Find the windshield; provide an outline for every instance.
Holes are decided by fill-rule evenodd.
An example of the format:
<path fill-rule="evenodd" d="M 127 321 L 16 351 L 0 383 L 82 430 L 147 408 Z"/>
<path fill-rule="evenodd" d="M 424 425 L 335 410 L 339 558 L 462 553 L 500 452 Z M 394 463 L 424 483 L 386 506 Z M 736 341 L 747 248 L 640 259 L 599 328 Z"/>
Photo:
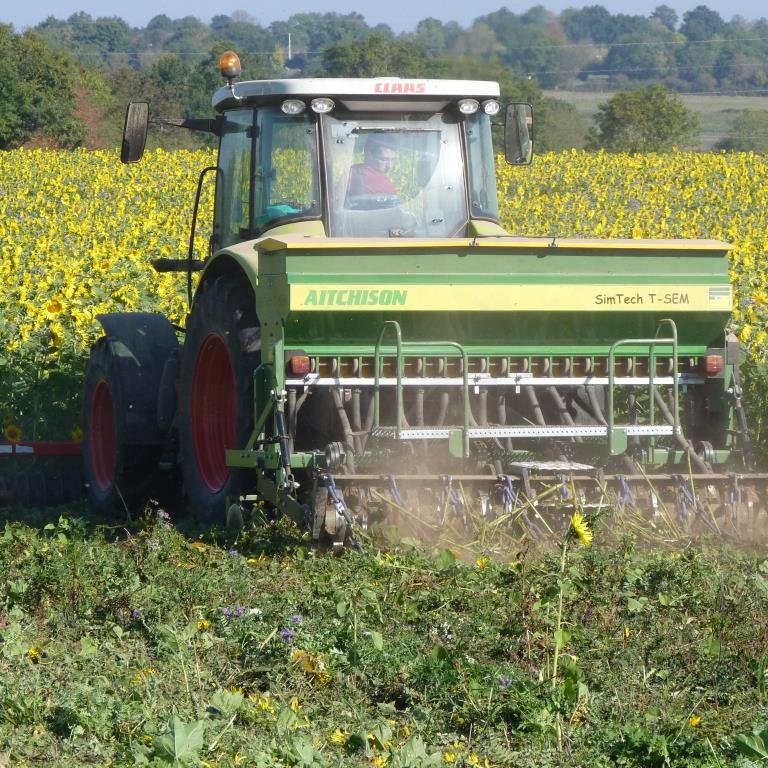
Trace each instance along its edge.
<path fill-rule="evenodd" d="M 472 218 L 489 218 L 496 221 L 499 216 L 494 155 L 492 141 L 490 117 L 482 112 L 478 112 L 468 118 L 466 125 L 470 171 L 470 194 L 471 214 Z"/>
<path fill-rule="evenodd" d="M 308 115 L 287 116 L 278 108 L 266 107 L 258 110 L 242 109 L 228 111 L 225 115 L 220 145 L 216 199 L 215 247 L 221 247 L 256 236 L 271 226 L 299 219 L 320 217 L 320 200 L 315 127 Z"/>
<path fill-rule="evenodd" d="M 330 236 L 406 237 L 453 236 L 466 232 L 468 216 L 458 118 L 444 114 L 380 113 L 358 113 L 346 120 L 342 115 L 324 116 L 323 125 L 329 209 Z"/>

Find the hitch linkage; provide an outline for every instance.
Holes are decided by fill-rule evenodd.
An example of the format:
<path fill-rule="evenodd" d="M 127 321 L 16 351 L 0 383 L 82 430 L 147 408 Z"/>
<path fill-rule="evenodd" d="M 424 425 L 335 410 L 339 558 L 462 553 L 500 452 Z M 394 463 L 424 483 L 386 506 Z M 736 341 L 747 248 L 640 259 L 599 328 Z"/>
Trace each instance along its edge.
<path fill-rule="evenodd" d="M 350 543 L 352 547 L 361 552 L 363 551 L 362 545 L 358 540 L 351 535 L 353 524 L 352 520 L 342 496 L 339 492 L 335 484 L 333 477 L 328 473 L 324 473 L 320 475 L 320 482 L 328 491 L 335 509 L 337 513 L 343 518 L 347 525 L 350 532 Z"/>

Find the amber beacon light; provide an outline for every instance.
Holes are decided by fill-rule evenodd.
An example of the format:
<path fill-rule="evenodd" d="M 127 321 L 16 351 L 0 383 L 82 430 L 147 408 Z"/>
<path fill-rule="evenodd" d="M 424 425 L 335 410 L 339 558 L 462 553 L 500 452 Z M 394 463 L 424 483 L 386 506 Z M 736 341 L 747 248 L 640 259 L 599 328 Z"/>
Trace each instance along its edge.
<path fill-rule="evenodd" d="M 242 68 L 240 60 L 237 54 L 232 51 L 226 51 L 221 54 L 219 61 L 219 69 L 222 76 L 230 82 L 241 74 Z"/>

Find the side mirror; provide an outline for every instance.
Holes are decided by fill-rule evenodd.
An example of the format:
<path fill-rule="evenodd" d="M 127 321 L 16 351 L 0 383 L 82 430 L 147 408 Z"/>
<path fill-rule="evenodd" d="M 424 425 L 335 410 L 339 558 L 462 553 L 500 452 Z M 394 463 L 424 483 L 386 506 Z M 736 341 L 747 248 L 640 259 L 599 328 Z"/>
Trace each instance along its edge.
<path fill-rule="evenodd" d="M 139 161 L 143 155 L 147 136 L 149 117 L 149 111 L 147 102 L 130 102 L 127 107 L 121 149 L 121 163 L 133 163 Z"/>
<path fill-rule="evenodd" d="M 526 103 L 512 103 L 507 106 L 505 125 L 505 154 L 507 162 L 513 165 L 526 165 L 532 163 L 533 151 L 532 129 L 533 117 L 531 105 Z"/>

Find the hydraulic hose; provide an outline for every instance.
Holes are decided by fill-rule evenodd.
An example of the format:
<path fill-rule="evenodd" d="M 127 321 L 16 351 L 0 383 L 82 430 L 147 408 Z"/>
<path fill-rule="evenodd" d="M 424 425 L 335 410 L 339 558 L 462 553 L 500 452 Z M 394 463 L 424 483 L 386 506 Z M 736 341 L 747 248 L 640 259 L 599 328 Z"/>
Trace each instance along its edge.
<path fill-rule="evenodd" d="M 707 474 L 713 472 L 712 467 L 697 454 L 692 445 L 681 432 L 676 435 L 676 438 L 681 447 L 686 451 L 692 462 L 700 472 Z M 674 426 L 674 418 L 664 399 L 657 389 L 654 389 L 654 399 L 660 411 L 665 419 L 669 424 Z"/>
<path fill-rule="evenodd" d="M 345 468 L 351 473 L 355 472 L 354 461 L 355 448 L 351 425 L 343 403 L 341 394 L 338 388 L 332 387 L 331 392 L 335 408 L 344 437 L 344 443 L 347 453 Z"/>
<path fill-rule="evenodd" d="M 567 408 L 563 399 L 555 386 L 548 386 L 546 389 L 556 406 L 562 423 L 568 426 L 576 426 L 574 420 Z M 577 436 L 577 437 L 572 438 L 573 442 L 583 443 L 583 438 Z"/>
<path fill-rule="evenodd" d="M 355 450 L 358 454 L 362 452 L 362 438 L 361 433 L 362 429 L 361 412 L 361 392 L 360 388 L 355 388 L 352 393 L 352 426 L 354 430 L 354 440 Z"/>
<path fill-rule="evenodd" d="M 539 401 L 533 386 L 525 386 L 523 388 L 533 411 L 534 418 L 537 425 L 542 426 L 547 426 L 546 422 L 543 415 Z"/>

